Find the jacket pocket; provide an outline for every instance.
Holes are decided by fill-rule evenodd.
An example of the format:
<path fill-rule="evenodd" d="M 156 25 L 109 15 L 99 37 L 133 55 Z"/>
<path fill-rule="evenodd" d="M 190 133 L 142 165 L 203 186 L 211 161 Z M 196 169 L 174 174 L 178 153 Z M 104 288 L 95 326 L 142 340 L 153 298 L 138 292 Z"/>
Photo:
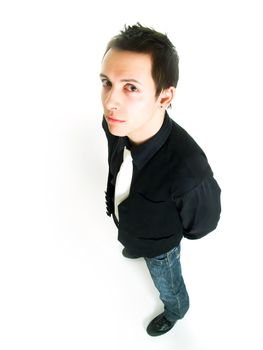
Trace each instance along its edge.
<path fill-rule="evenodd" d="M 119 205 L 119 215 L 120 219 L 119 224 L 119 229 L 131 233 L 135 238 L 152 239 L 165 239 L 173 235 L 179 231 L 182 231 L 182 227 L 175 203 L 171 201 L 156 200 L 152 200 L 139 193 L 133 193 Z"/>

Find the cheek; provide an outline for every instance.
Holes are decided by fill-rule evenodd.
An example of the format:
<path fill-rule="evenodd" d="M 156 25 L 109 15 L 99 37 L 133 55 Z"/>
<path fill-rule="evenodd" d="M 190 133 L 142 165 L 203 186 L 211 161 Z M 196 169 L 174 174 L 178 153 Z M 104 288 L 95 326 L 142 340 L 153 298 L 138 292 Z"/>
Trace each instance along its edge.
<path fill-rule="evenodd" d="M 129 104 L 132 108 L 140 110 L 144 110 L 148 108 L 151 103 L 150 99 L 146 96 L 142 94 L 137 94 L 139 95 L 133 94 L 135 95 L 130 96 L 126 99 L 127 103 L 127 105 Z"/>
<path fill-rule="evenodd" d="M 104 105 L 105 99 L 106 97 L 105 92 L 103 89 L 101 92 L 101 100 Z"/>

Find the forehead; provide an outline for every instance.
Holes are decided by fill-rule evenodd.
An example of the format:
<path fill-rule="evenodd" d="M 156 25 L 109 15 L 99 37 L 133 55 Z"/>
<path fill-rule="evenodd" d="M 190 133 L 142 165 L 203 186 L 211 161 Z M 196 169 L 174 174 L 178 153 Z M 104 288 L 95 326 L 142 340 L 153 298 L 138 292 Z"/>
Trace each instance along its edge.
<path fill-rule="evenodd" d="M 151 72 L 152 68 L 152 62 L 150 54 L 133 52 L 129 51 L 121 51 L 113 49 L 110 49 L 106 54 L 103 59 L 102 64 L 102 69 L 101 73 L 106 75 L 110 78 L 114 78 L 118 79 L 125 78 L 135 79 L 144 81 L 147 80 L 152 80 L 152 76 Z"/>

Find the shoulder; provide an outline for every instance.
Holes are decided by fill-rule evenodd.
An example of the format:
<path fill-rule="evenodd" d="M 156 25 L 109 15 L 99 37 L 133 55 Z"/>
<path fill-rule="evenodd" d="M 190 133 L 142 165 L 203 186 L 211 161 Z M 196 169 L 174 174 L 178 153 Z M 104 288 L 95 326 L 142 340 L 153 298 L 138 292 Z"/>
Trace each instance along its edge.
<path fill-rule="evenodd" d="M 173 192 L 180 195 L 192 189 L 197 186 L 206 178 L 214 174 L 208 162 L 206 155 L 202 149 L 186 130 L 172 120 L 172 130 L 167 142 L 167 152 L 169 156 L 170 171 L 173 187 Z"/>
<path fill-rule="evenodd" d="M 181 158 L 179 159 L 184 159 L 193 154 L 198 153 L 204 153 L 200 146 L 197 143 L 193 138 L 186 130 L 173 120 L 172 121 L 172 128 L 168 141 L 170 148 L 171 152 L 176 153 L 177 157 Z"/>

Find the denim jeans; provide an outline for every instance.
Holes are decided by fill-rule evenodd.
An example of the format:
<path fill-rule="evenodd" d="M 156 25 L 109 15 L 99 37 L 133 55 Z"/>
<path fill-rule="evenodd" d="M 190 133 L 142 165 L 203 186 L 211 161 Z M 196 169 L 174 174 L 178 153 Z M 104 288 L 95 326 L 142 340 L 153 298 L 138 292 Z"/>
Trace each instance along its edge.
<path fill-rule="evenodd" d="M 180 245 L 179 245 L 168 252 L 159 256 L 152 258 L 144 258 L 154 283 L 154 284 L 159 292 L 160 298 L 164 305 L 164 314 L 167 319 L 171 321 L 176 321 L 183 318 L 187 311 L 189 307 L 189 299 L 187 291 L 184 282 L 181 271 L 180 256 Z"/>

